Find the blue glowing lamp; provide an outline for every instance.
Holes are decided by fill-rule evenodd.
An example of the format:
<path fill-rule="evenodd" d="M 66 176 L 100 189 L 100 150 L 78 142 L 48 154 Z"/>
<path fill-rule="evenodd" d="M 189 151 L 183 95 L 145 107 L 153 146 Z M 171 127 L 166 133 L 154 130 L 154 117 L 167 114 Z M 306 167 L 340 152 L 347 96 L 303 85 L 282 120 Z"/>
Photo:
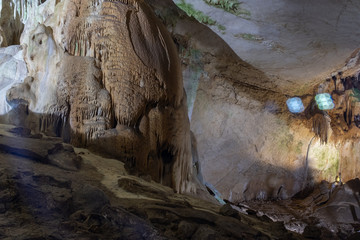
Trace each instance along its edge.
<path fill-rule="evenodd" d="M 321 94 L 317 94 L 315 97 L 315 99 L 319 109 L 322 110 L 330 110 L 334 108 L 335 106 L 335 105 L 332 99 L 330 94 L 328 93 L 323 93 Z"/>
<path fill-rule="evenodd" d="M 287 105 L 290 112 L 295 113 L 299 113 L 303 111 L 304 111 L 304 106 L 301 99 L 298 97 L 292 97 L 294 98 L 289 98 L 286 102 Z"/>

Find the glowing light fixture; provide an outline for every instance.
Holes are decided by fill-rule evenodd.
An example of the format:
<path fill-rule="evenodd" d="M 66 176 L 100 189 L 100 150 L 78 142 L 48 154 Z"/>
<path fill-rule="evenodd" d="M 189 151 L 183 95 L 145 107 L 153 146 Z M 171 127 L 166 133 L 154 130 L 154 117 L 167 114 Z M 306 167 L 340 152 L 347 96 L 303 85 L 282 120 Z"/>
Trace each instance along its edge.
<path fill-rule="evenodd" d="M 286 102 L 287 105 L 290 112 L 295 113 L 299 113 L 303 111 L 304 111 L 304 106 L 301 99 L 298 97 L 292 97 L 294 98 L 289 98 Z"/>
<path fill-rule="evenodd" d="M 330 94 L 328 93 L 323 93 L 321 94 L 317 94 L 315 97 L 315 99 L 319 109 L 322 110 L 329 110 L 334 108 L 335 106 L 335 104 L 334 104 Z"/>

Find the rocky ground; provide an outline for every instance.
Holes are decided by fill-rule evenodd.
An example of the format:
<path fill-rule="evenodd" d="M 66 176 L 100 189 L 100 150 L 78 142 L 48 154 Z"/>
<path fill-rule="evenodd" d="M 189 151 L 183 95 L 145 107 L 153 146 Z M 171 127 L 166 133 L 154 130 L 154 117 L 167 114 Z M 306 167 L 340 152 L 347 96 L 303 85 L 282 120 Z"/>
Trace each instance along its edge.
<path fill-rule="evenodd" d="M 133 176 L 128 174 L 122 162 L 95 155 L 85 149 L 78 149 L 62 142 L 59 138 L 47 137 L 40 134 L 34 135 L 26 129 L 5 125 L 0 125 L 0 239 L 13 239 L 320 239 L 344 239 L 354 234 L 359 229 L 359 225 L 354 223 L 360 214 L 358 202 L 359 196 L 359 179 L 330 191 L 331 186 L 324 183 L 311 192 L 292 200 L 276 202 L 252 202 L 220 205 L 210 195 L 200 191 L 197 195 L 187 195 L 175 194 L 173 190 L 156 183 L 148 176 Z"/>
<path fill-rule="evenodd" d="M 202 193 L 203 200 L 195 196 L 175 194 L 173 190 L 153 182 L 149 176 L 136 177 L 127 174 L 122 162 L 97 156 L 84 149 L 76 149 L 57 138 L 52 138 L 41 135 L 32 135 L 28 130 L 1 124 L 0 147 L 0 239 L 7 239 L 302 239 L 300 235 L 287 231 L 281 223 L 275 223 L 267 217 L 259 217 L 251 210 L 236 211 L 229 204 L 222 206 L 210 197 Z"/>
<path fill-rule="evenodd" d="M 359 195 L 360 179 L 353 179 L 344 184 L 339 182 L 329 183 L 324 181 L 317 185 L 299 193 L 292 198 L 287 200 L 275 201 L 265 201 L 267 202 L 255 201 L 247 202 L 246 206 L 257 209 L 259 214 L 263 214 L 269 217 L 273 220 L 283 222 L 287 229 L 293 231 L 300 233 L 306 238 L 323 239 L 358 239 L 360 235 L 360 223 L 359 218 L 360 214 Z"/>

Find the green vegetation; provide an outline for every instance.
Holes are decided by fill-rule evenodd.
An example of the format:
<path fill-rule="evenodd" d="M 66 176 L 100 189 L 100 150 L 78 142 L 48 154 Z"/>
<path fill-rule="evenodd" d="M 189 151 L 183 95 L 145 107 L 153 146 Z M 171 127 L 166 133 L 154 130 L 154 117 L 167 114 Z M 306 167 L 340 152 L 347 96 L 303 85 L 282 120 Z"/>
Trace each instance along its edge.
<path fill-rule="evenodd" d="M 323 174 L 324 178 L 328 180 L 335 179 L 338 173 L 339 164 L 340 158 L 340 154 L 338 150 L 334 147 L 330 145 L 318 145 L 320 146 L 313 147 L 311 150 L 316 162 L 316 168 L 320 170 Z"/>
<path fill-rule="evenodd" d="M 353 88 L 352 92 L 353 90 L 353 92 L 350 96 L 356 99 L 353 100 L 359 102 L 360 102 L 360 90 L 356 88 Z"/>
<path fill-rule="evenodd" d="M 262 37 L 247 33 L 243 33 L 241 34 L 235 34 L 234 37 L 240 37 L 246 40 L 251 41 L 262 42 L 263 40 L 263 38 Z"/>
<path fill-rule="evenodd" d="M 224 34 L 224 32 L 226 29 L 226 27 L 217 23 L 217 22 L 208 16 L 206 15 L 201 11 L 194 9 L 193 5 L 185 2 L 185 0 L 181 0 L 180 2 L 176 2 L 176 5 L 181 9 L 189 16 L 194 18 L 201 23 L 208 25 L 213 25 L 217 26 L 219 30 L 223 31 L 222 33 Z"/>
<path fill-rule="evenodd" d="M 286 146 L 286 148 L 289 148 L 293 142 L 294 138 L 292 134 L 288 133 L 286 134 L 285 134 L 283 139 L 282 139 L 280 143 L 282 146 Z"/>
<path fill-rule="evenodd" d="M 279 131 L 277 136 L 278 136 L 276 141 L 277 143 L 277 148 L 280 149 L 282 150 L 280 151 L 291 151 L 292 147 L 293 149 L 294 136 L 290 133 L 288 128 L 284 129 L 281 129 L 283 130 Z M 279 125 L 283 123 L 278 122 Z"/>
<path fill-rule="evenodd" d="M 194 9 L 193 5 L 191 4 L 186 3 L 185 0 L 182 0 L 178 3 L 175 4 L 184 11 L 188 16 L 193 17 L 198 21 L 204 24 L 213 25 L 217 24 L 216 23 L 216 21 L 212 19 L 208 16 L 206 15 L 202 12 Z"/>
<path fill-rule="evenodd" d="M 218 24 L 217 27 L 218 25 L 219 30 L 224 31 L 226 30 L 226 27 L 222 25 Z"/>
<path fill-rule="evenodd" d="M 300 141 L 299 141 L 296 147 L 295 151 L 297 154 L 301 154 L 302 152 L 303 143 Z"/>
<path fill-rule="evenodd" d="M 203 0 L 209 5 L 210 5 L 223 9 L 228 12 L 237 16 L 247 19 L 249 19 L 251 15 L 251 13 L 247 10 L 239 7 L 241 3 L 236 0 Z"/>

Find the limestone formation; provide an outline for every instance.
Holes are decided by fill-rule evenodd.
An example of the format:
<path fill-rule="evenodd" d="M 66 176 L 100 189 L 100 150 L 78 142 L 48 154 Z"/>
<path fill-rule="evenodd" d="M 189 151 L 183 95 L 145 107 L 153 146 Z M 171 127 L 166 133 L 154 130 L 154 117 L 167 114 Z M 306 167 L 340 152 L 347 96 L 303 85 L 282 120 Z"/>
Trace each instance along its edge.
<path fill-rule="evenodd" d="M 12 114 L 23 120 L 18 121 L 37 132 L 45 132 L 49 135 L 61 136 L 66 140 L 77 146 L 86 146 L 105 154 L 114 156 L 126 162 L 129 167 L 141 174 L 149 174 L 157 181 L 172 187 L 179 192 L 193 191 L 192 178 L 190 135 L 186 103 L 177 51 L 168 32 L 143 0 L 136 1 L 70 0 L 59 1 L 49 0 L 40 5 L 31 5 L 31 11 L 25 9 L 31 16 L 27 18 L 21 40 L 24 50 L 24 59 L 27 65 L 28 76 L 23 83 L 13 86 L 7 93 L 7 102 L 14 107 Z M 40 19 L 37 9 L 41 9 L 44 13 Z"/>
<path fill-rule="evenodd" d="M 257 56 L 264 60 L 263 72 L 243 60 L 210 29 L 227 29 L 217 23 L 209 28 L 189 17 L 170 0 L 0 0 L 0 122 L 13 124 L 17 127 L 0 124 L 0 239 L 179 239 L 291 239 L 314 238 L 318 239 L 357 238 L 359 229 L 359 179 L 348 181 L 359 175 L 360 137 L 360 50 L 354 51 L 341 69 L 339 64 L 333 73 L 326 73 L 329 80 L 319 81 L 316 76 L 323 75 L 330 65 L 311 73 L 321 63 L 313 64 L 306 73 L 300 70 L 312 64 L 304 60 L 301 67 L 286 57 L 287 49 L 254 35 L 233 32 L 240 30 L 234 25 L 229 32 L 242 38 L 241 43 L 261 44 L 279 52 L 277 57 L 265 56 L 268 51 Z M 306 55 L 315 60 L 323 49 L 330 50 L 328 56 L 345 56 L 351 49 L 339 54 L 330 53 L 341 47 L 330 48 L 307 36 Z M 273 77 L 274 66 L 297 66 L 289 71 L 308 83 Z M 304 103 L 305 111 L 295 115 L 286 108 L 286 100 L 294 95 Z M 334 109 L 322 110 L 313 98 L 320 93 L 328 93 L 335 105 Z M 339 29 L 357 15 L 346 8 L 338 19 Z M 310 12 L 310 20 L 293 18 L 295 25 L 286 25 L 283 29 L 305 27 L 314 20 Z M 262 1 L 246 1 L 240 5 L 253 6 Z M 343 61 L 338 58 L 322 62 L 327 64 Z M 275 34 L 285 37 L 282 26 Z M 293 12 L 294 3 L 283 7 Z M 342 43 L 351 39 L 328 39 Z M 203 0 L 193 1 L 209 8 Z M 356 25 L 352 25 L 343 31 L 347 33 Z M 179 194 L 196 191 L 196 195 Z M 346 7 L 358 5 L 350 2 Z M 357 44 L 349 41 L 348 47 Z M 183 5 L 191 1 L 180 1 Z"/>
<path fill-rule="evenodd" d="M 2 96 L 0 100 L 0 114 L 3 115 L 10 111 L 11 107 L 6 101 L 5 97 L 9 89 L 15 84 L 19 84 L 23 82 L 27 74 L 27 68 L 22 56 L 24 52 L 20 46 L 15 45 L 4 48 L 0 48 L 0 77 L 1 81 L 0 90 L 0 95 Z"/>
<path fill-rule="evenodd" d="M 313 71 L 299 72 L 296 84 L 286 78 L 286 83 L 267 72 L 263 72 L 240 59 L 234 52 L 242 52 L 238 49 L 231 49 L 221 38 L 231 41 L 230 32 L 244 30 L 228 26 L 225 33 L 219 37 L 210 30 L 217 28 L 215 25 L 207 27 L 190 18 L 170 1 L 146 0 L 156 9 L 159 16 L 166 24 L 179 48 L 183 70 L 184 80 L 189 100 L 189 116 L 191 116 L 191 128 L 197 143 L 197 151 L 204 181 L 213 185 L 221 194 L 223 198 L 234 202 L 255 199 L 266 199 L 289 198 L 308 184 L 313 184 L 322 180 L 333 182 L 341 170 L 345 181 L 358 176 L 359 172 L 358 162 L 359 150 L 359 130 L 353 122 L 358 102 L 352 95 L 356 95 L 347 83 L 344 87 L 338 76 L 336 92 L 332 81 L 318 80 L 315 76 L 325 70 L 323 66 Z M 343 72 L 341 79 L 351 78 L 356 86 L 355 78 L 359 73 L 359 51 L 354 51 L 343 68 L 333 70 Z M 319 110 L 314 99 L 316 93 L 330 92 L 337 108 L 327 111 Z M 293 94 L 301 98 L 306 109 L 303 113 L 293 114 L 289 112 L 285 103 Z M 290 65 L 288 56 L 277 61 L 272 56 L 270 61 L 265 51 L 252 57 L 261 59 L 261 68 L 264 62 L 276 67 L 283 61 Z M 208 12 L 210 17 L 218 20 L 221 15 L 230 20 L 230 15 L 210 14 L 219 10 L 204 7 L 204 12 Z M 310 88 L 300 77 L 310 73 L 314 75 L 305 80 L 313 82 Z M 184 1 L 193 4 L 194 8 L 204 5 L 201 1 Z M 258 5 L 252 1 L 245 1 L 242 6 L 247 7 Z M 298 73 L 300 67 L 298 64 L 293 70 Z M 253 39 L 252 49 L 258 43 Z M 291 90 L 286 91 L 286 85 L 291 86 Z M 256 15 L 254 19 L 267 16 Z M 241 22 L 235 15 L 233 20 Z M 278 69 L 277 75 L 283 71 Z M 302 83 L 300 87 L 296 87 L 298 83 Z M 330 78 L 333 74 L 327 73 Z"/>
<path fill-rule="evenodd" d="M 12 45 L 18 45 L 20 41 L 20 37 L 24 27 L 21 17 L 22 17 L 22 12 L 18 10 L 20 10 L 20 4 L 28 1 L 25 0 L 1 0 L 0 3 L 0 47 L 4 47 Z"/>
<path fill-rule="evenodd" d="M 24 30 L 20 40 L 23 50 L 28 75 L 6 85 L 6 101 L 3 105 L 6 112 L 13 108 L 3 119 L 48 135 L 59 136 L 75 145 L 88 147 L 103 154 L 115 156 L 140 175 L 150 174 L 152 179 L 174 187 L 178 191 L 191 191 L 192 173 L 194 169 L 201 182 L 208 182 L 217 188 L 226 200 L 237 201 L 252 199 L 287 198 L 299 191 L 305 184 L 324 180 L 333 181 L 340 170 L 347 181 L 358 174 L 357 161 L 359 135 L 357 131 L 359 107 L 352 88 L 359 85 L 356 78 L 359 73 L 359 52 L 355 51 L 341 71 L 343 75 L 333 81 L 315 82 L 311 94 L 309 85 L 297 91 L 307 108 L 304 113 L 295 115 L 288 112 L 284 101 L 295 91 L 283 92 L 280 83 L 242 60 L 217 36 L 206 27 L 189 18 L 170 1 L 138 1 L 68 0 L 26 1 L 14 0 L 1 9 L 9 9 L 20 27 L 24 22 Z M 321 92 L 330 92 L 338 108 L 328 113 L 318 109 L 313 99 L 314 95 Z M 186 100 L 181 79 L 181 71 L 173 41 L 177 44 L 182 60 L 191 119 L 191 126 L 194 136 L 190 137 L 186 109 Z M 153 4 L 156 13 L 167 23 L 173 40 L 145 2 Z M 191 152 L 193 156 L 193 167 L 191 163 Z"/>

